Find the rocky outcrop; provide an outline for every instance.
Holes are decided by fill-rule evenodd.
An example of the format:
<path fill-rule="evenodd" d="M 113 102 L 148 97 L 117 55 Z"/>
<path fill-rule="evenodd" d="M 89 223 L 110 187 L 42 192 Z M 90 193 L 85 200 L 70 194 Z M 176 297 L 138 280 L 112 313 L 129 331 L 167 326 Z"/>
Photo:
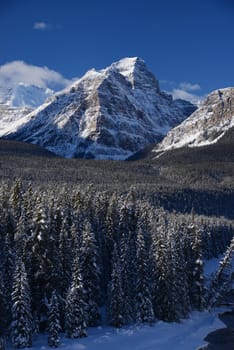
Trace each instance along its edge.
<path fill-rule="evenodd" d="M 203 146 L 211 144 L 216 142 L 224 136 L 224 134 L 234 126 L 234 87 L 217 90 L 211 93 L 200 107 L 188 118 L 178 126 L 171 130 L 159 145 L 157 146 L 156 151 L 163 151 L 186 146 L 190 147 Z"/>

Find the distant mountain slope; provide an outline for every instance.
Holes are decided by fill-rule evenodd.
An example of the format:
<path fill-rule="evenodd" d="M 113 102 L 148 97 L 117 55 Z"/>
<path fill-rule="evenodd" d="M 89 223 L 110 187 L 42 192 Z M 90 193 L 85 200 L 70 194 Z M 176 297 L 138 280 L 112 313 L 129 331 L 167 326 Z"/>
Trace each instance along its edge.
<path fill-rule="evenodd" d="M 0 137 L 3 135 L 8 133 L 9 131 L 16 130 L 14 128 L 15 123 L 17 126 L 21 124 L 21 119 L 32 111 L 32 108 L 26 107 L 13 107 L 7 104 L 0 104 Z"/>
<path fill-rule="evenodd" d="M 197 147 L 185 147 L 177 148 L 157 153 L 153 151 L 146 156 L 154 160 L 160 163 L 168 164 L 192 164 L 208 162 L 233 162 L 234 165 L 234 127 L 226 132 L 217 142 L 209 145 Z"/>
<path fill-rule="evenodd" d="M 175 99 L 174 101 L 174 105 L 175 105 L 180 109 L 182 110 L 184 114 L 188 117 L 189 116 L 194 112 L 197 110 L 197 106 L 188 101 L 180 99 Z"/>
<path fill-rule="evenodd" d="M 157 163 L 170 165 L 183 164 L 193 164 L 207 162 L 234 162 L 234 126 L 225 132 L 218 141 L 205 146 L 195 147 L 188 147 L 187 145 L 183 147 L 165 150 L 159 150 L 157 145 L 151 145 L 136 153 L 127 160 L 133 161 L 137 160 L 146 161 L 155 161 Z"/>
<path fill-rule="evenodd" d="M 15 157 L 19 156 L 28 157 L 26 156 L 33 157 L 45 157 L 47 158 L 56 157 L 56 155 L 49 151 L 39 146 L 30 144 L 28 143 L 11 140 L 6 140 L 0 139 L 0 162 L 1 160 L 1 156 L 5 155 L 9 156 L 13 156 Z"/>
<path fill-rule="evenodd" d="M 137 151 L 150 144 L 157 142 L 171 129 L 187 117 L 188 112 L 173 101 L 171 96 L 160 91 L 158 82 L 142 60 L 136 57 L 123 59 L 100 71 L 91 70 L 71 86 L 61 92 L 54 95 L 44 104 L 18 122 L 2 131 L 1 135 L 20 140 L 40 145 L 57 154 L 66 157 L 79 157 L 101 159 L 125 159 Z"/>
<path fill-rule="evenodd" d="M 26 115 L 32 112 L 33 109 L 39 106 L 44 103 L 46 99 L 50 97 L 54 93 L 51 89 L 45 88 L 41 88 L 36 86 L 20 83 L 13 86 L 14 87 L 4 86 L 0 86 L 0 136 L 11 131 L 16 129 L 22 122 L 22 118 Z"/>
<path fill-rule="evenodd" d="M 160 144 L 156 147 L 156 151 L 164 151 L 172 149 L 179 148 L 186 146 L 190 147 L 194 147 L 210 145 L 215 143 L 225 135 L 228 130 L 234 127 L 234 87 L 217 90 L 211 93 L 200 107 L 192 115 L 179 125 L 170 131 Z"/>
<path fill-rule="evenodd" d="M 32 85 L 21 83 L 15 85 L 11 87 L 0 86 L 0 104 L 8 105 L 8 106 L 16 108 L 19 107 L 25 107 L 33 109 L 39 106 L 44 103 L 46 99 L 50 97 L 54 92 L 54 91 L 48 88 L 44 88 Z"/>

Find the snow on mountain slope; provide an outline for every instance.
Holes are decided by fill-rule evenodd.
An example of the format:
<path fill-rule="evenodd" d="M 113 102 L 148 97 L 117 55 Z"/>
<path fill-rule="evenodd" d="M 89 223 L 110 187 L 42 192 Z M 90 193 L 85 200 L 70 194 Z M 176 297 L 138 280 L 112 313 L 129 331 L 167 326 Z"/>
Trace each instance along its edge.
<path fill-rule="evenodd" d="M 10 106 L 7 104 L 0 104 L 0 136 L 8 132 L 9 131 L 16 130 L 18 126 L 22 123 L 21 121 L 24 116 L 28 114 L 32 111 L 32 108 L 24 107 L 14 107 Z M 16 127 L 14 130 L 14 125 L 16 125 Z"/>
<path fill-rule="evenodd" d="M 31 85 L 27 85 L 22 83 L 20 83 L 13 89 L 13 93 L 11 99 L 11 105 L 16 107 L 21 106 L 19 107 L 23 106 L 35 108 L 39 106 L 44 103 L 46 99 L 50 97 L 50 96 L 55 92 L 48 88 L 46 88 L 46 89 Z"/>
<path fill-rule="evenodd" d="M 37 86 L 24 84 L 25 83 L 15 84 L 13 87 L 0 87 L 0 104 L 4 104 L 13 107 L 22 107 L 35 108 L 39 106 L 44 103 L 46 99 L 54 93 L 51 89 L 47 88 L 42 88 Z"/>
<path fill-rule="evenodd" d="M 31 112 L 35 108 L 42 104 L 49 97 L 54 93 L 51 89 L 47 89 L 39 87 L 33 85 L 29 85 L 22 83 L 20 83 L 13 86 L 8 86 L 0 87 L 0 136 L 3 134 L 8 132 L 8 130 L 13 130 L 20 125 L 23 117 Z"/>
<path fill-rule="evenodd" d="M 156 147 L 155 151 L 163 151 L 186 146 L 193 147 L 209 145 L 215 143 L 230 129 L 234 126 L 234 87 L 217 90 L 208 95 L 208 96 L 201 106 L 188 118 L 179 125 L 170 131 L 160 144 Z"/>
<path fill-rule="evenodd" d="M 142 148 L 161 139 L 171 128 L 179 124 L 187 116 L 173 101 L 171 96 L 160 91 L 158 82 L 152 73 L 147 68 L 143 60 L 135 57 L 123 59 L 100 71 L 90 70 L 80 79 L 67 88 L 51 97 L 50 100 L 22 119 L 20 123 L 15 124 L 3 131 L 1 135 L 20 140 L 37 144 L 50 150 L 59 155 L 67 157 L 80 157 L 102 159 L 125 159 Z"/>

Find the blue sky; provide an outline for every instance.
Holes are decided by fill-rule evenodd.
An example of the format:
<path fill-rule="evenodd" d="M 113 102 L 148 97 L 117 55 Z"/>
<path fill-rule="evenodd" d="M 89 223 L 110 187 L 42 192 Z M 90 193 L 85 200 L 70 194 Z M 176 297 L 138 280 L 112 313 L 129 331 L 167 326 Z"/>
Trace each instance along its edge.
<path fill-rule="evenodd" d="M 67 79 L 80 76 L 86 71 L 94 67 L 100 69 L 123 57 L 130 56 L 138 56 L 144 59 L 147 65 L 161 82 L 161 88 L 168 90 L 180 90 L 192 94 L 203 95 L 215 89 L 234 85 L 234 0 L 100 0 L 0 0 L 0 42 L 1 46 L 0 63 L 0 79 L 2 66 L 13 61 L 22 61 L 26 64 L 45 67 L 58 72 Z"/>

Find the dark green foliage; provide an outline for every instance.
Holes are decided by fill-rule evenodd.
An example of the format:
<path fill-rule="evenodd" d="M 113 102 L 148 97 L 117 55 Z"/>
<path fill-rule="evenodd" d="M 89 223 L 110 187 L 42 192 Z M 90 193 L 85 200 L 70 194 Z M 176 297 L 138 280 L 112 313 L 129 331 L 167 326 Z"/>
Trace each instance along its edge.
<path fill-rule="evenodd" d="M 13 279 L 12 294 L 12 318 L 11 333 L 12 343 L 15 348 L 21 348 L 30 347 L 32 344 L 32 322 L 31 303 L 31 299 L 27 276 L 24 264 L 21 259 L 18 259 L 16 263 L 16 269 L 14 273 Z"/>
<path fill-rule="evenodd" d="M 88 319 L 87 320 L 87 326 L 97 326 L 100 321 L 100 313 L 99 309 L 100 301 L 100 270 L 98 264 L 98 252 L 97 243 L 90 223 L 86 220 L 82 234 L 82 241 L 80 249 L 80 258 L 81 272 L 83 277 L 83 281 L 85 292 L 85 300 L 87 307 L 86 311 Z"/>
<path fill-rule="evenodd" d="M 59 309 L 59 304 L 57 296 L 55 291 L 53 291 L 49 307 L 48 318 L 48 325 L 49 323 L 48 330 L 49 335 L 48 338 L 48 346 L 57 348 L 59 344 L 60 339 L 59 338 L 59 333 L 61 330 L 60 324 Z"/>
<path fill-rule="evenodd" d="M 6 348 L 6 340 L 4 336 L 0 335 L 0 350 L 5 350 Z"/>
<path fill-rule="evenodd" d="M 65 318 L 65 327 L 66 333 L 69 338 L 81 338 L 87 336 L 86 325 L 87 316 L 86 312 L 87 306 L 85 302 L 85 292 L 83 284 L 83 280 L 80 269 L 79 259 L 75 258 L 73 269 L 72 283 L 67 295 L 66 301 Z"/>
<path fill-rule="evenodd" d="M 234 237 L 227 249 L 223 258 L 220 262 L 219 267 L 212 279 L 209 288 L 208 295 L 207 306 L 210 307 L 224 303 L 225 303 L 225 299 L 232 290 L 233 277 L 232 262 L 234 255 Z"/>
<path fill-rule="evenodd" d="M 119 243 L 120 247 L 120 253 L 119 254 L 120 266 L 117 267 L 120 268 L 121 287 L 123 295 L 123 299 L 122 304 L 123 302 L 124 316 L 124 323 L 127 323 L 133 321 L 135 316 L 134 308 L 135 288 L 135 281 L 131 284 L 132 279 L 131 273 L 135 276 L 135 271 L 130 268 L 133 255 L 130 250 L 129 239 L 128 234 L 123 234 Z"/>
<path fill-rule="evenodd" d="M 115 243 L 114 248 L 112 262 L 112 269 L 111 280 L 109 286 L 109 300 L 108 311 L 109 321 L 111 325 L 115 327 L 120 328 L 122 327 L 124 323 L 125 313 L 126 313 L 124 301 L 125 296 L 122 287 L 121 270 L 120 263 L 120 259 L 118 255 L 117 248 L 116 244 Z"/>
<path fill-rule="evenodd" d="M 32 234 L 30 238 L 30 244 L 32 252 L 31 263 L 32 274 L 31 279 L 31 284 L 33 300 L 33 308 L 36 312 L 39 323 L 39 328 L 41 331 L 45 331 L 47 327 L 46 320 L 47 319 L 48 305 L 47 301 L 52 293 L 53 287 L 51 283 L 52 271 L 52 264 L 51 260 L 53 257 L 51 247 L 52 240 L 50 240 L 48 223 L 49 223 L 48 217 L 48 213 L 42 204 L 42 198 L 39 199 L 38 207 L 33 218 L 33 223 Z"/>
<path fill-rule="evenodd" d="M 69 218 L 65 217 L 60 230 L 59 235 L 60 233 L 59 240 L 59 247 L 58 249 L 61 268 L 60 272 L 62 281 L 63 281 L 62 286 L 61 294 L 64 299 L 66 295 L 71 282 L 72 264 L 72 256 L 71 252 L 72 248 L 71 239 L 71 231 L 70 233 L 71 228 L 69 222 Z"/>
<path fill-rule="evenodd" d="M 8 230 L 6 234 L 3 246 L 2 254 L 2 266 L 1 264 L 2 272 L 2 277 L 3 281 L 2 281 L 4 288 L 4 300 L 6 312 L 5 314 L 6 318 L 5 321 L 8 326 L 11 322 L 11 309 L 12 301 L 11 297 L 13 280 L 14 266 L 15 262 L 14 251 L 13 243 L 11 241 L 11 233 L 9 233 L 13 231 Z"/>
<path fill-rule="evenodd" d="M 101 161 L 74 159 L 64 159 L 45 154 L 50 152 L 44 150 L 44 154 L 36 151 L 37 146 L 13 141 L 0 140 L 0 180 L 13 180 L 18 177 L 23 179 L 26 183 L 31 182 L 46 187 L 50 184 L 61 186 L 65 183 L 72 186 L 78 184 L 83 188 L 92 182 L 94 190 L 103 190 L 125 192 L 134 184 L 140 196 L 149 197 L 167 210 L 173 210 L 190 213 L 192 206 L 197 214 L 224 216 L 234 217 L 232 208 L 234 195 L 233 189 L 234 177 L 234 166 L 233 141 L 230 136 L 230 142 L 220 142 L 209 147 L 196 148 L 192 149 L 184 148 L 167 153 L 157 159 L 153 151 L 148 158 L 133 162 Z M 31 148 L 31 152 L 24 152 L 25 148 Z"/>
<path fill-rule="evenodd" d="M 192 276 L 191 281 L 191 303 L 194 308 L 199 310 L 201 311 L 204 307 L 204 302 L 205 304 L 204 297 L 205 293 L 204 292 L 204 286 L 203 265 L 204 265 L 202 255 L 202 249 L 201 230 L 198 228 L 192 227 L 191 229 L 194 234 L 194 240 L 192 246 L 192 255 L 191 276 Z"/>
<path fill-rule="evenodd" d="M 137 263 L 136 267 L 137 271 L 136 292 L 136 303 L 135 307 L 136 311 L 136 321 L 139 323 L 147 323 L 152 324 L 155 318 L 153 309 L 151 291 L 151 286 L 149 266 L 149 260 L 146 248 L 145 240 L 143 232 L 141 225 L 138 229 L 137 236 L 136 248 L 137 252 Z"/>
<path fill-rule="evenodd" d="M 7 302 L 5 290 L 3 276 L 0 270 L 0 338 L 4 338 L 5 333 L 7 329 L 8 324 L 7 319 L 8 321 L 7 308 Z M 1 350 L 1 345 L 0 348 Z"/>

